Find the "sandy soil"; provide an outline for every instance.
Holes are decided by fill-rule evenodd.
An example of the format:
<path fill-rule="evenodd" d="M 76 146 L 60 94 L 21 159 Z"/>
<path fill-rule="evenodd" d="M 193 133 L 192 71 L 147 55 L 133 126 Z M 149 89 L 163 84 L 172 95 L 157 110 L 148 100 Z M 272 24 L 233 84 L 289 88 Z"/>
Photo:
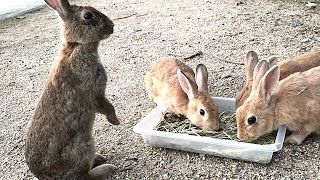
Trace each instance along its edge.
<path fill-rule="evenodd" d="M 114 19 L 134 14 L 129 18 L 115 20 L 115 33 L 101 44 L 99 51 L 109 77 L 108 86 L 106 92 L 109 99 L 115 106 L 122 123 L 118 126 L 111 126 L 104 117 L 98 116 L 95 123 L 94 135 L 98 152 L 106 155 L 110 162 L 120 167 L 132 167 L 134 169 L 117 173 L 112 179 L 256 179 L 320 179 L 319 135 L 310 137 L 300 146 L 286 145 L 283 150 L 275 154 L 271 163 L 266 165 L 160 148 L 155 148 L 145 145 L 141 137 L 132 131 L 133 126 L 153 108 L 154 104 L 147 98 L 143 80 L 146 68 L 155 58 L 170 55 L 182 58 L 201 50 L 203 55 L 185 62 L 193 68 L 200 62 L 207 65 L 210 75 L 209 79 L 211 95 L 218 96 L 233 97 L 244 80 L 243 66 L 223 62 L 222 58 L 241 62 L 247 50 L 256 50 L 262 59 L 274 55 L 284 59 L 320 47 L 320 8 L 310 9 L 303 2 L 291 1 L 246 0 L 214 1 L 169 0 L 165 1 L 148 0 L 102 0 L 96 1 L 90 0 L 86 3 L 78 1 L 73 2 L 84 5 L 92 5 Z M 31 118 L 38 98 L 55 54 L 59 40 L 58 19 L 51 9 L 46 8 L 26 15 L 24 19 L 9 19 L 0 22 L 0 90 L 1 94 L 0 103 L 0 152 L 1 156 L 0 179 L 33 179 L 24 161 L 24 141 L 27 125 Z"/>

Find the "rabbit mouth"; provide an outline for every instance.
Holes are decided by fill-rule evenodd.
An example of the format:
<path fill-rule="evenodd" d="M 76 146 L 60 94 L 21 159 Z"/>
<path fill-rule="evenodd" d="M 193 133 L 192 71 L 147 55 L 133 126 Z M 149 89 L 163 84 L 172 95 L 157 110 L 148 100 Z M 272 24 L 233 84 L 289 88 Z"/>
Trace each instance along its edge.
<path fill-rule="evenodd" d="M 237 138 L 238 140 L 242 142 L 251 142 L 257 139 L 259 137 L 253 136 L 241 136 L 240 134 L 240 137 L 238 133 Z"/>
<path fill-rule="evenodd" d="M 248 137 L 245 139 L 241 138 L 243 139 L 237 138 L 242 142 L 247 142 L 248 143 L 256 140 L 258 137 Z"/>

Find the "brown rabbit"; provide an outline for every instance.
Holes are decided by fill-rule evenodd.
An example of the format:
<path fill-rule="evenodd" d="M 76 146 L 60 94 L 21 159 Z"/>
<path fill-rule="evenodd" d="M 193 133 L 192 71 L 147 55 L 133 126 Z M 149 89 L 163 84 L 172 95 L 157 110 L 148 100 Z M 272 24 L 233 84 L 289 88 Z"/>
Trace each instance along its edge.
<path fill-rule="evenodd" d="M 208 73 L 206 67 L 200 63 L 196 69 L 196 75 L 190 67 L 178 60 L 171 57 L 164 57 L 166 58 L 161 58 L 152 63 L 148 68 L 145 78 L 146 88 L 150 98 L 157 103 L 166 105 L 171 110 L 175 113 L 184 115 L 191 120 L 191 123 L 200 128 L 207 130 L 219 130 L 219 125 L 218 110 L 216 106 L 208 93 L 208 87 L 207 83 L 208 79 Z"/>
<path fill-rule="evenodd" d="M 281 80 L 296 72 L 302 72 L 310 69 L 314 67 L 320 66 L 320 49 L 316 50 L 305 53 L 293 58 L 277 62 L 280 69 L 280 80 Z M 255 67 L 259 60 L 257 54 L 253 51 L 249 51 L 246 56 L 244 60 L 246 79 L 245 85 L 243 87 L 240 91 L 236 96 L 236 105 L 237 107 L 241 106 L 248 97 L 251 91 L 252 87 L 252 80 L 254 67 Z M 273 58 L 269 60 L 272 65 L 277 63 L 275 58 Z"/>
<path fill-rule="evenodd" d="M 273 66 L 269 69 L 270 64 L 265 59 L 256 65 L 253 76 L 253 88 L 248 98 L 243 105 L 238 108 L 236 112 L 237 127 L 238 129 L 237 135 L 240 140 L 249 142 L 254 140 L 279 128 L 280 125 L 286 125 L 289 130 L 293 133 L 287 137 L 285 141 L 289 143 L 301 144 L 310 133 L 320 131 L 320 122 L 319 118 L 320 114 L 320 67 L 316 67 L 304 72 L 298 72 L 291 75 L 279 82 L 280 74 L 280 69 L 278 65 Z"/>
<path fill-rule="evenodd" d="M 99 165 L 93 168 L 93 164 L 99 164 L 103 157 L 99 154 L 95 154 L 95 146 L 92 134 L 93 125 L 96 113 L 100 113 L 106 115 L 109 122 L 115 125 L 119 124 L 113 105 L 105 98 L 105 92 L 107 77 L 104 68 L 99 59 L 97 49 L 100 41 L 110 36 L 113 32 L 113 22 L 106 16 L 92 7 L 70 6 L 68 0 L 45 0 L 48 6 L 55 10 L 61 18 L 63 27 L 62 32 L 62 43 L 57 57 L 49 73 L 48 78 L 45 84 L 28 131 L 27 135 L 25 157 L 30 170 L 39 180 L 82 180 L 105 179 L 117 170 L 114 165 L 108 164 Z"/>

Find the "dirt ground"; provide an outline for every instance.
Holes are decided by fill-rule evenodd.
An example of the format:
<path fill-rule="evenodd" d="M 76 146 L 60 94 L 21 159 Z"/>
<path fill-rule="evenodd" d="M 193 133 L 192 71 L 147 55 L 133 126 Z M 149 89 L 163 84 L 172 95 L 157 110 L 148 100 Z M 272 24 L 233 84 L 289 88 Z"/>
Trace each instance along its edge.
<path fill-rule="evenodd" d="M 292 0 L 283 1 L 259 0 L 231 0 L 227 1 L 189 0 L 169 0 L 165 1 L 149 0 L 91 0 L 84 2 L 79 0 L 71 2 L 82 5 L 92 5 L 114 19 L 115 33 L 108 39 L 102 42 L 99 50 L 101 59 L 105 66 L 109 79 L 106 92 L 107 96 L 114 105 L 121 122 L 119 126 L 111 126 L 105 118 L 99 115 L 96 119 L 94 133 L 97 151 L 107 156 L 109 162 L 121 167 L 132 167 L 134 169 L 116 173 L 111 179 L 320 179 L 319 135 L 310 137 L 301 145 L 285 145 L 282 151 L 275 154 L 271 163 L 266 165 L 161 148 L 155 148 L 145 145 L 141 136 L 132 131 L 133 126 L 156 106 L 147 97 L 143 79 L 147 66 L 158 57 L 171 55 L 182 58 L 201 50 L 203 55 L 184 62 L 194 68 L 198 62 L 207 65 L 209 72 L 210 94 L 214 96 L 234 97 L 244 79 L 243 66 L 224 62 L 223 59 L 241 62 L 246 52 L 254 49 L 262 59 L 274 55 L 282 59 L 295 56 L 304 52 L 320 47 L 320 8 L 311 9 L 303 2 Z M 0 105 L 0 150 L 1 156 L 0 179 L 33 179 L 32 175 L 27 169 L 24 159 L 24 141 L 27 125 L 31 118 L 38 98 L 59 44 L 59 21 L 51 9 L 46 8 L 27 14 L 18 19 L 12 18 L 0 22 L 0 90 L 1 94 Z"/>

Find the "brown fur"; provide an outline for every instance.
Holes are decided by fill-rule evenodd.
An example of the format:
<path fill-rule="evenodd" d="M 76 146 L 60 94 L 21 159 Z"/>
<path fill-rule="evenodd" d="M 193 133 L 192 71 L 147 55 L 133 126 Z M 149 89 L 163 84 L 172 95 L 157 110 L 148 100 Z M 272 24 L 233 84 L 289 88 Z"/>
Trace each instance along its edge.
<path fill-rule="evenodd" d="M 201 128 L 206 129 L 215 130 L 219 128 L 218 111 L 216 106 L 213 102 L 207 90 L 207 80 L 200 81 L 198 85 L 202 86 L 204 90 L 199 90 L 196 83 L 195 74 L 191 68 L 185 64 L 178 60 L 171 57 L 164 57 L 166 58 L 161 58 L 152 63 L 148 68 L 145 78 L 146 88 L 150 98 L 154 101 L 159 104 L 163 103 L 170 109 L 175 113 L 184 115 L 190 119 L 193 124 Z M 189 99 L 187 94 L 182 89 L 178 79 L 177 70 L 180 69 L 187 77 L 189 79 L 195 93 L 193 98 Z M 203 108 L 206 112 L 206 116 L 201 116 L 199 113 L 199 108 Z M 207 79 L 207 72 L 202 74 L 203 78 Z"/>
<path fill-rule="evenodd" d="M 253 89 L 250 95 L 243 105 L 237 109 L 236 115 L 238 130 L 238 138 L 245 141 L 252 141 L 260 137 L 277 129 L 282 124 L 287 126 L 292 133 L 289 137 L 286 138 L 286 142 L 298 144 L 301 144 L 303 141 L 309 134 L 320 130 L 320 123 L 319 119 L 320 111 L 320 67 L 316 67 L 304 72 L 298 72 L 291 75 L 279 82 L 280 71 L 277 65 L 270 69 L 260 81 L 259 86 L 256 90 Z M 257 118 L 256 123 L 249 125 L 246 120 L 253 115 Z M 273 85 L 275 89 L 268 90 Z"/>
<path fill-rule="evenodd" d="M 54 1 L 48 1 L 49 4 L 54 2 L 63 4 L 65 12 L 59 11 L 58 13 L 63 21 L 64 31 L 62 44 L 60 48 L 59 53 L 52 66 L 35 111 L 27 133 L 25 157 L 30 170 L 38 179 L 45 180 L 58 179 L 62 180 L 95 179 L 104 179 L 114 172 L 116 167 L 110 164 L 104 164 L 93 168 L 93 162 L 101 160 L 101 156 L 95 153 L 94 139 L 92 137 L 92 130 L 96 112 L 106 115 L 109 122 L 116 125 L 119 124 L 114 108 L 110 102 L 105 97 L 105 92 L 107 77 L 104 68 L 99 59 L 97 50 L 100 40 L 104 39 L 110 35 L 113 31 L 113 25 L 111 20 L 101 13 L 92 8 L 76 6 L 69 6 L 67 1 Z M 88 9 L 94 13 L 101 24 L 102 23 L 101 27 L 108 27 L 109 30 L 103 32 L 96 27 L 85 27 L 88 29 L 76 29 L 75 26 L 80 26 L 81 22 L 73 22 L 69 19 L 78 19 L 71 14 Z M 84 38 L 87 36 L 91 36 L 96 29 L 96 35 L 91 38 Z M 79 37 L 81 33 L 85 37 Z M 83 32 L 91 30 L 87 33 Z"/>
<path fill-rule="evenodd" d="M 278 64 L 280 68 L 280 80 L 281 80 L 296 72 L 303 72 L 312 68 L 320 65 L 320 49 L 316 50 L 305 53 L 293 58 L 288 59 L 278 62 Z M 237 93 L 236 100 L 236 105 L 237 107 L 241 106 L 248 97 L 251 91 L 252 87 L 252 77 L 253 69 L 257 62 L 250 64 L 248 63 L 252 63 L 252 60 L 247 57 L 246 57 L 244 62 L 245 66 L 246 80 L 245 84 L 241 90 Z M 253 52 L 252 51 L 248 53 L 248 54 Z"/>

